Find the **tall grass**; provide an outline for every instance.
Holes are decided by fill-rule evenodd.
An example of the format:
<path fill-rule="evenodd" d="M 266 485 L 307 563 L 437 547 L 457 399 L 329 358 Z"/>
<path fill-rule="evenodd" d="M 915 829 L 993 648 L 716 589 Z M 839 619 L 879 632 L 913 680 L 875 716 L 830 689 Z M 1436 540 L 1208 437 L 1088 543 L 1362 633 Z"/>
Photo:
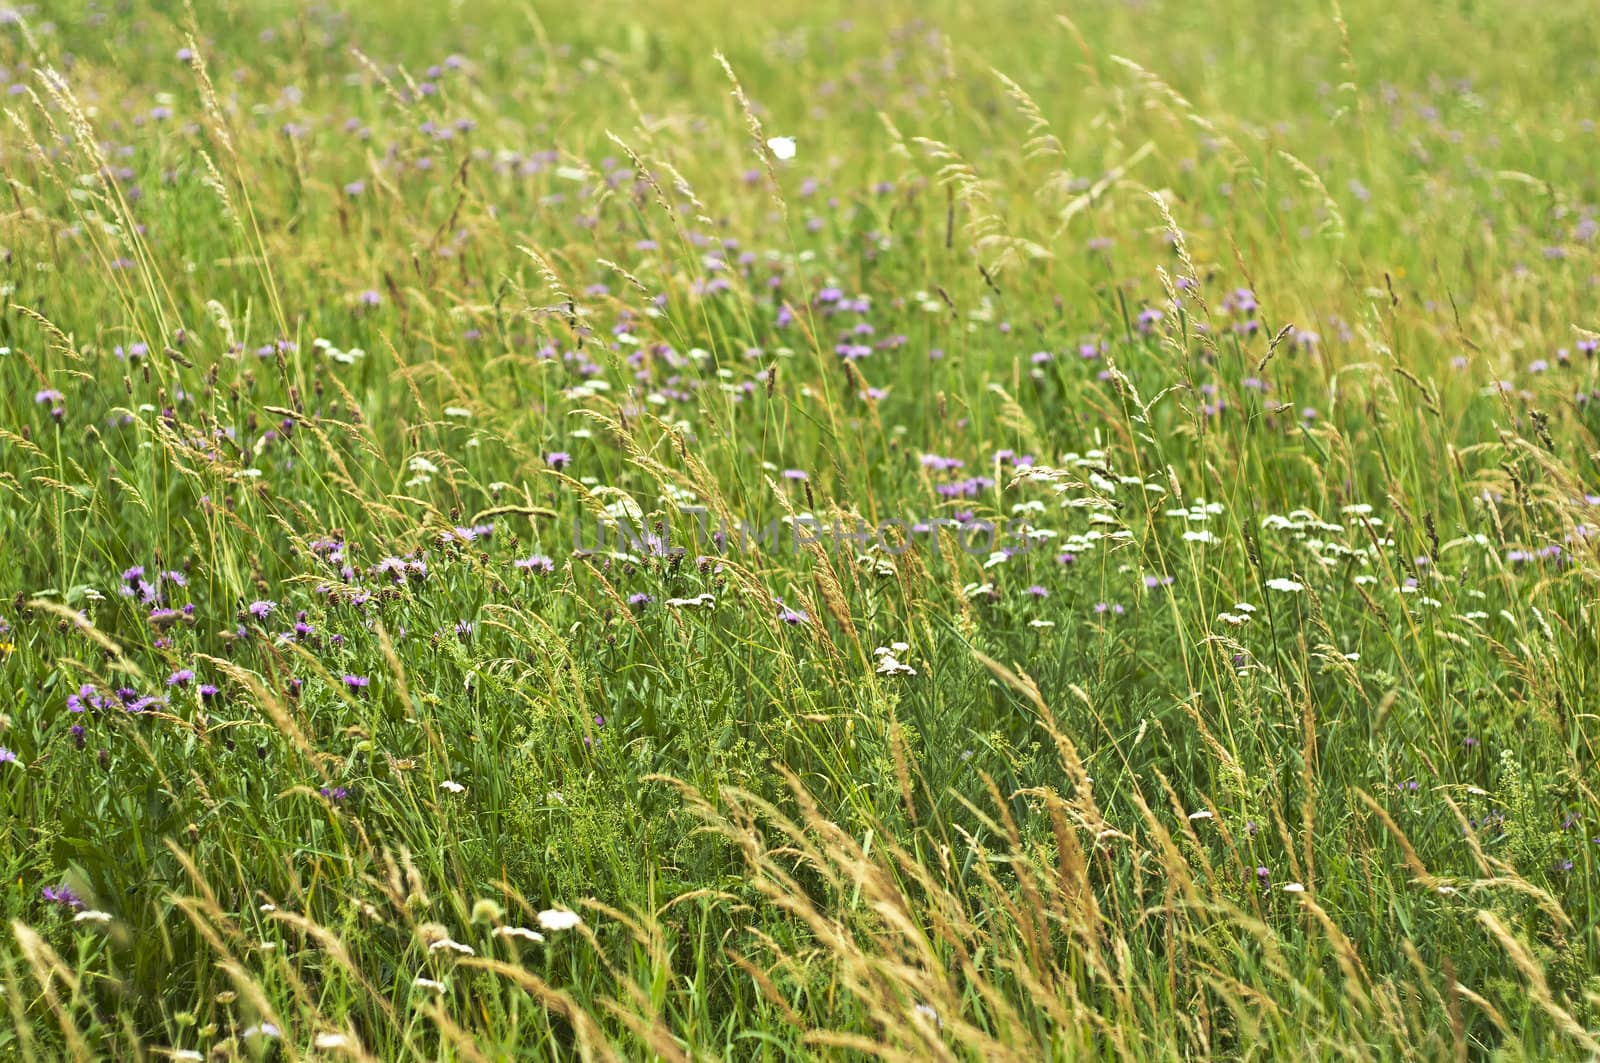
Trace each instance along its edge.
<path fill-rule="evenodd" d="M 6 1058 L 578 1059 L 1587 1058 L 1600 1051 L 1597 522 L 1596 99 L 1600 29 L 1589 4 L 1305 2 L 797 5 L 101 3 L 70 0 L 0 12 L 3 309 L 0 313 L 0 912 Z"/>

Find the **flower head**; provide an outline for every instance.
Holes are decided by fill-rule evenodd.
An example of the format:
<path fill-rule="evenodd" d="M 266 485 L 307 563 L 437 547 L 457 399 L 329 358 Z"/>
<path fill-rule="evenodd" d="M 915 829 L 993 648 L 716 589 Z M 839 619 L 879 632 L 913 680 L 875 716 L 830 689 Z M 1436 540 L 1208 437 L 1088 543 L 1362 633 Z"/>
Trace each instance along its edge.
<path fill-rule="evenodd" d="M 580 916 L 573 912 L 563 909 L 549 909 L 538 913 L 537 920 L 542 929 L 553 932 L 571 929 L 579 925 L 582 921 Z"/>

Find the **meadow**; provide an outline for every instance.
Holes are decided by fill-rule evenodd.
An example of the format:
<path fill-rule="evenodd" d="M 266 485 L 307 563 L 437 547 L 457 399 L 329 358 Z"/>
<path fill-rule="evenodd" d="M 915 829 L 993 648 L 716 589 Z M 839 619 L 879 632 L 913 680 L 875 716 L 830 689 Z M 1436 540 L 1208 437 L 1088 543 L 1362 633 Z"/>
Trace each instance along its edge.
<path fill-rule="evenodd" d="M 0 1013 L 0 1057 L 19 1060 L 1590 1059 L 1600 1052 L 1600 186 L 1600 13 L 1591 0 L 949 0 L 777 3 L 31 0 L 0 21 Z"/>

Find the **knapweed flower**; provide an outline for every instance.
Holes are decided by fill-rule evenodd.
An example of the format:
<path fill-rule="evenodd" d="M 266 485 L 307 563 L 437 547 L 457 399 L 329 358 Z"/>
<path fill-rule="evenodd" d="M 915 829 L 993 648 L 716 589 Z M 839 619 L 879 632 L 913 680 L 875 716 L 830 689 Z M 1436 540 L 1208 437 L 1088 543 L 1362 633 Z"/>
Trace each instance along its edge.
<path fill-rule="evenodd" d="M 186 686 L 195 679 L 195 674 L 193 670 L 185 668 L 177 670 L 170 675 L 167 680 L 167 685 L 172 686 Z"/>
<path fill-rule="evenodd" d="M 67 885 L 62 885 L 58 887 L 44 887 L 40 894 L 43 900 L 71 910 L 86 908 L 85 902 Z"/>
<path fill-rule="evenodd" d="M 258 620 L 265 620 L 277 607 L 276 602 L 265 600 L 258 600 L 253 602 L 248 606 L 247 611 L 251 616 Z"/>
<path fill-rule="evenodd" d="M 69 694 L 66 700 L 66 706 L 69 712 L 76 713 L 82 713 L 90 709 L 100 710 L 106 707 L 107 703 L 105 699 L 100 696 L 92 685 L 84 684 L 75 694 Z"/>
<path fill-rule="evenodd" d="M 551 468 L 559 471 L 571 463 L 571 457 L 569 453 L 562 451 L 549 452 L 545 457 L 545 462 Z"/>
<path fill-rule="evenodd" d="M 513 563 L 514 567 L 520 570 L 545 574 L 553 573 L 555 566 L 553 559 L 542 554 L 535 554 L 527 558 L 515 559 Z"/>
<path fill-rule="evenodd" d="M 390 556 L 382 559 L 371 568 L 371 574 L 375 576 L 390 575 L 396 583 L 403 582 L 407 571 L 407 563 L 402 559 L 395 556 Z"/>
<path fill-rule="evenodd" d="M 343 674 L 341 682 L 345 685 L 345 687 L 353 691 L 358 691 L 363 690 L 370 686 L 371 681 L 369 677 L 352 674 Z"/>
<path fill-rule="evenodd" d="M 0 764 L 17 763 L 20 767 L 21 763 L 16 754 L 8 748 L 0 746 Z"/>

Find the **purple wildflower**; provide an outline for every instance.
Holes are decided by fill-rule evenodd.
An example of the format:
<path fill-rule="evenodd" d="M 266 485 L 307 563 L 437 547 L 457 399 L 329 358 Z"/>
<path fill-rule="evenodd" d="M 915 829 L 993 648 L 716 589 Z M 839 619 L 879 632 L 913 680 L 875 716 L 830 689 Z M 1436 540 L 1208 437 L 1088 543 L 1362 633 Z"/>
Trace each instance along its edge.
<path fill-rule="evenodd" d="M 56 887 L 44 887 L 41 892 L 42 899 L 70 910 L 77 910 L 85 907 L 85 903 L 68 885 L 63 885 Z"/>

